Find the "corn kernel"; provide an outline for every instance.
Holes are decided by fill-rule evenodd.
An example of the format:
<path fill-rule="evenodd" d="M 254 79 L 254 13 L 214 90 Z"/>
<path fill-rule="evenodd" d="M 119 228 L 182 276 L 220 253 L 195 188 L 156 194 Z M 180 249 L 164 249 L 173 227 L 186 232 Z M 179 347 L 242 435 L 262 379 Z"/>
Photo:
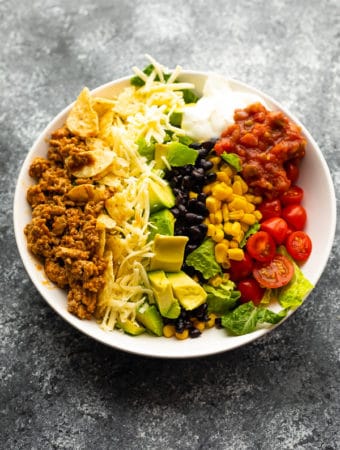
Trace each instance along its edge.
<path fill-rule="evenodd" d="M 225 222 L 223 226 L 224 231 L 226 235 L 232 236 L 232 223 L 230 222 Z"/>
<path fill-rule="evenodd" d="M 221 209 L 221 201 L 218 199 L 212 196 L 208 196 L 206 200 L 206 206 L 209 211 L 209 212 L 214 213 L 219 210 Z"/>
<path fill-rule="evenodd" d="M 262 214 L 259 210 L 255 210 L 253 214 L 254 214 L 254 215 L 258 221 L 262 219 Z"/>
<path fill-rule="evenodd" d="M 215 224 L 215 215 L 214 213 L 210 213 L 209 216 L 209 221 L 211 224 Z"/>
<path fill-rule="evenodd" d="M 213 197 L 218 199 L 222 201 L 229 201 L 232 199 L 233 189 L 224 182 L 220 182 L 212 188 L 212 193 Z"/>
<path fill-rule="evenodd" d="M 215 213 L 215 224 L 221 224 L 223 220 L 222 212 L 223 211 L 219 210 Z"/>
<path fill-rule="evenodd" d="M 207 236 L 211 237 L 215 235 L 216 228 L 215 225 L 214 225 L 210 223 L 209 225 L 208 223 Z"/>
<path fill-rule="evenodd" d="M 224 232 L 222 228 L 216 228 L 215 234 L 216 235 L 212 236 L 212 238 L 215 242 L 219 242 L 223 240 L 224 238 Z"/>
<path fill-rule="evenodd" d="M 225 260 L 221 265 L 222 265 L 222 268 L 227 270 L 228 269 L 231 267 L 230 261 L 229 260 Z"/>
<path fill-rule="evenodd" d="M 198 197 L 198 193 L 191 191 L 189 193 L 189 198 L 192 199 L 196 199 Z"/>
<path fill-rule="evenodd" d="M 232 220 L 241 220 L 244 215 L 244 211 L 242 210 L 234 210 L 236 211 L 231 211 L 229 214 L 229 219 Z"/>
<path fill-rule="evenodd" d="M 193 326 L 197 329 L 202 332 L 205 328 L 205 323 L 201 321 L 198 321 L 197 319 L 193 321 Z"/>
<path fill-rule="evenodd" d="M 247 204 L 245 212 L 248 213 L 252 213 L 255 209 L 255 205 L 249 202 L 247 202 Z"/>
<path fill-rule="evenodd" d="M 245 210 L 247 205 L 247 200 L 243 197 L 236 195 L 235 195 L 233 200 L 230 202 L 228 206 L 230 211 L 233 210 Z"/>
<path fill-rule="evenodd" d="M 215 275 L 214 277 L 210 278 L 209 283 L 211 285 L 214 287 L 217 287 L 224 281 L 221 275 Z M 216 244 L 219 245 L 221 244 Z M 216 247 L 215 248 L 216 250 Z"/>
<path fill-rule="evenodd" d="M 163 327 L 163 335 L 168 338 L 173 337 L 175 334 L 175 326 L 170 324 L 168 324 Z"/>
<path fill-rule="evenodd" d="M 223 221 L 226 222 L 228 221 L 229 217 L 229 212 L 228 205 L 227 203 L 223 203 L 222 206 L 222 211 Z"/>
<path fill-rule="evenodd" d="M 210 158 L 209 157 L 210 162 L 214 164 L 214 166 L 216 166 L 221 162 L 221 158 L 218 156 L 214 156 Z"/>
<path fill-rule="evenodd" d="M 189 330 L 188 329 L 184 329 L 181 333 L 177 332 L 175 332 L 175 334 L 176 338 L 180 340 L 184 340 L 188 338 L 189 334 Z"/>
<path fill-rule="evenodd" d="M 219 171 L 215 173 L 218 181 L 226 183 L 227 185 L 230 184 L 230 178 L 228 174 L 223 171 Z"/>
<path fill-rule="evenodd" d="M 237 241 L 233 239 L 233 241 L 232 239 L 229 243 L 229 249 L 235 249 L 239 248 L 239 245 Z"/>
<path fill-rule="evenodd" d="M 205 328 L 210 328 L 214 327 L 217 315 L 216 317 L 216 315 L 211 313 L 208 317 L 210 319 L 206 322 L 205 323 Z"/>
<path fill-rule="evenodd" d="M 232 248 L 228 250 L 228 255 L 229 259 L 237 261 L 242 261 L 244 257 L 244 253 L 242 249 L 238 248 Z"/>
<path fill-rule="evenodd" d="M 244 231 L 243 233 L 242 228 L 239 233 L 234 237 L 234 241 L 235 240 L 239 243 L 243 240 L 244 236 Z"/>
<path fill-rule="evenodd" d="M 253 225 L 257 220 L 254 214 L 251 214 L 247 213 L 243 215 L 242 221 L 243 222 L 249 225 Z"/>
<path fill-rule="evenodd" d="M 221 168 L 221 170 L 227 174 L 230 180 L 234 173 L 233 170 L 229 164 L 223 164 Z"/>
<path fill-rule="evenodd" d="M 235 175 L 234 179 L 235 181 L 239 181 L 241 185 L 242 193 L 243 194 L 247 193 L 248 191 L 248 187 L 247 183 L 243 180 L 243 178 L 238 175 Z"/>
<path fill-rule="evenodd" d="M 242 186 L 240 182 L 238 181 L 234 181 L 234 182 L 232 186 L 233 192 L 238 195 L 242 195 Z"/>
<path fill-rule="evenodd" d="M 241 222 L 241 230 L 245 233 L 248 231 L 249 227 L 249 225 L 245 223 Z"/>
<path fill-rule="evenodd" d="M 215 260 L 216 258 L 217 263 L 221 264 L 227 257 L 227 254 L 229 245 L 227 246 L 222 242 L 221 242 L 217 244 L 216 243 L 214 251 L 215 255 Z"/>

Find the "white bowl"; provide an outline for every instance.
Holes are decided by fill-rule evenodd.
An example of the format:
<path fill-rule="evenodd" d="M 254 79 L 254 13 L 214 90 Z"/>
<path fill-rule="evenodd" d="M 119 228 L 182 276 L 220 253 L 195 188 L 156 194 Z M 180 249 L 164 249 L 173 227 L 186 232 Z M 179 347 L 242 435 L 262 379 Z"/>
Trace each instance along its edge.
<path fill-rule="evenodd" d="M 49 124 L 36 141 L 26 157 L 18 178 L 14 201 L 14 225 L 17 244 L 24 265 L 31 279 L 40 293 L 51 307 L 64 319 L 75 328 L 98 341 L 120 350 L 147 356 L 167 358 L 183 358 L 204 356 L 230 350 L 246 344 L 264 335 L 274 328 L 259 330 L 243 336 L 228 336 L 224 330 L 213 329 L 207 330 L 199 338 L 180 341 L 173 339 L 154 337 L 144 334 L 137 337 L 132 337 L 119 331 L 104 332 L 95 321 L 82 321 L 67 311 L 65 291 L 56 287 L 47 279 L 39 262 L 27 249 L 26 238 L 23 231 L 25 226 L 31 219 L 31 209 L 26 200 L 26 190 L 33 182 L 27 172 L 33 159 L 38 156 L 47 156 L 47 140 L 52 132 L 64 123 L 71 106 L 70 104 Z M 267 95 L 241 82 L 230 80 L 232 87 L 240 91 L 253 93 L 261 96 L 270 108 L 281 110 L 296 123 L 299 124 L 308 142 L 306 155 L 302 162 L 300 176 L 298 183 L 305 191 L 304 205 L 307 209 L 308 219 L 306 230 L 313 242 L 312 254 L 302 269 L 306 277 L 315 285 L 318 281 L 326 265 L 331 249 L 335 231 L 336 217 L 336 202 L 333 184 L 326 162 L 318 146 L 309 133 L 295 117 Z M 93 91 L 96 95 L 111 98 L 129 84 L 129 76 L 103 85 Z M 202 90 L 207 73 L 202 72 L 184 71 L 180 78 L 183 81 L 190 81 L 196 85 L 198 92 Z"/>

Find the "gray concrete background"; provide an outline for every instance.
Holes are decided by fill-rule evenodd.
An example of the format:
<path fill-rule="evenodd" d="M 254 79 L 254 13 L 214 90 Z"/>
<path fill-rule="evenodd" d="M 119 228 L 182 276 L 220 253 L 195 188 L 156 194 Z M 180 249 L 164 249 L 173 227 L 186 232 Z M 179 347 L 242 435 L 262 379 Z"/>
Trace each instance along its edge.
<path fill-rule="evenodd" d="M 339 447 L 339 318 L 339 232 L 324 274 L 308 300 L 292 318 L 272 333 L 250 345 L 228 353 L 196 360 L 165 361 L 133 356 L 103 346 L 85 337 L 65 323 L 47 306 L 30 281 L 18 256 L 12 229 L 12 201 L 19 168 L 33 142 L 48 122 L 77 95 L 83 85 L 93 87 L 129 73 L 132 65 L 145 66 L 144 54 L 149 53 L 165 65 L 204 70 L 213 70 L 249 83 L 271 95 L 287 107 L 304 123 L 319 144 L 329 165 L 339 198 L 339 133 L 340 6 L 337 0 L 207 1 L 125 1 L 0 0 L 0 181 L 1 296 L 0 309 L 0 449 L 7 449 L 248 449 L 315 449 L 334 450 Z"/>

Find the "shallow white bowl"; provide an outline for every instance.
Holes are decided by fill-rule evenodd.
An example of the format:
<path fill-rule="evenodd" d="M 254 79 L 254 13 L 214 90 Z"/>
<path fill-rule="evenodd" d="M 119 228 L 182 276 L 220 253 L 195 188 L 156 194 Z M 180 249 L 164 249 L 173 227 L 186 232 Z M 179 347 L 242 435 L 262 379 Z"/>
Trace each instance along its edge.
<path fill-rule="evenodd" d="M 52 131 L 63 125 L 71 105 L 69 105 L 49 124 L 39 137 L 27 155 L 18 178 L 14 201 L 14 225 L 17 244 L 24 265 L 31 279 L 40 293 L 51 307 L 65 320 L 80 331 L 102 343 L 124 351 L 147 356 L 167 358 L 183 358 L 204 356 L 230 350 L 246 344 L 262 336 L 274 328 L 260 330 L 243 336 L 228 336 L 224 330 L 211 329 L 205 331 L 200 338 L 181 341 L 171 339 L 154 337 L 144 334 L 137 337 L 132 337 L 119 331 L 105 332 L 93 321 L 81 321 L 67 311 L 65 291 L 58 288 L 46 278 L 42 267 L 39 262 L 27 249 L 26 240 L 23 230 L 25 226 L 31 219 L 31 210 L 26 200 L 26 190 L 34 182 L 27 173 L 30 165 L 35 156 L 47 156 L 47 141 Z M 312 137 L 299 121 L 275 101 L 261 92 L 241 82 L 230 80 L 234 89 L 259 95 L 270 108 L 281 110 L 300 126 L 308 142 L 306 155 L 302 162 L 300 176 L 298 183 L 305 191 L 304 205 L 307 209 L 308 219 L 306 230 L 313 242 L 313 252 L 303 267 L 303 271 L 307 278 L 315 285 L 323 272 L 329 256 L 334 238 L 336 219 L 336 202 L 333 184 L 327 165 L 321 151 Z M 96 95 L 111 98 L 129 84 L 129 76 L 109 83 L 99 87 L 93 91 Z M 207 74 L 202 72 L 184 71 L 180 78 L 183 81 L 189 81 L 195 83 L 198 93 L 202 90 Z"/>

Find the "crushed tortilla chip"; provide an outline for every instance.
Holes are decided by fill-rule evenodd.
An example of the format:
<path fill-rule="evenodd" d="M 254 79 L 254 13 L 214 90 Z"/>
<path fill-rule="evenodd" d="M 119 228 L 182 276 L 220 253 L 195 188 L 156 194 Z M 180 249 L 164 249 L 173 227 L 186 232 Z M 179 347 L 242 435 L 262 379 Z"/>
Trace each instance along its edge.
<path fill-rule="evenodd" d="M 99 130 L 99 123 L 98 116 L 97 112 L 93 109 L 91 96 L 89 89 L 85 87 L 80 93 L 76 101 L 67 118 L 66 123 L 67 128 L 74 134 L 81 137 L 93 137 L 97 135 Z"/>

